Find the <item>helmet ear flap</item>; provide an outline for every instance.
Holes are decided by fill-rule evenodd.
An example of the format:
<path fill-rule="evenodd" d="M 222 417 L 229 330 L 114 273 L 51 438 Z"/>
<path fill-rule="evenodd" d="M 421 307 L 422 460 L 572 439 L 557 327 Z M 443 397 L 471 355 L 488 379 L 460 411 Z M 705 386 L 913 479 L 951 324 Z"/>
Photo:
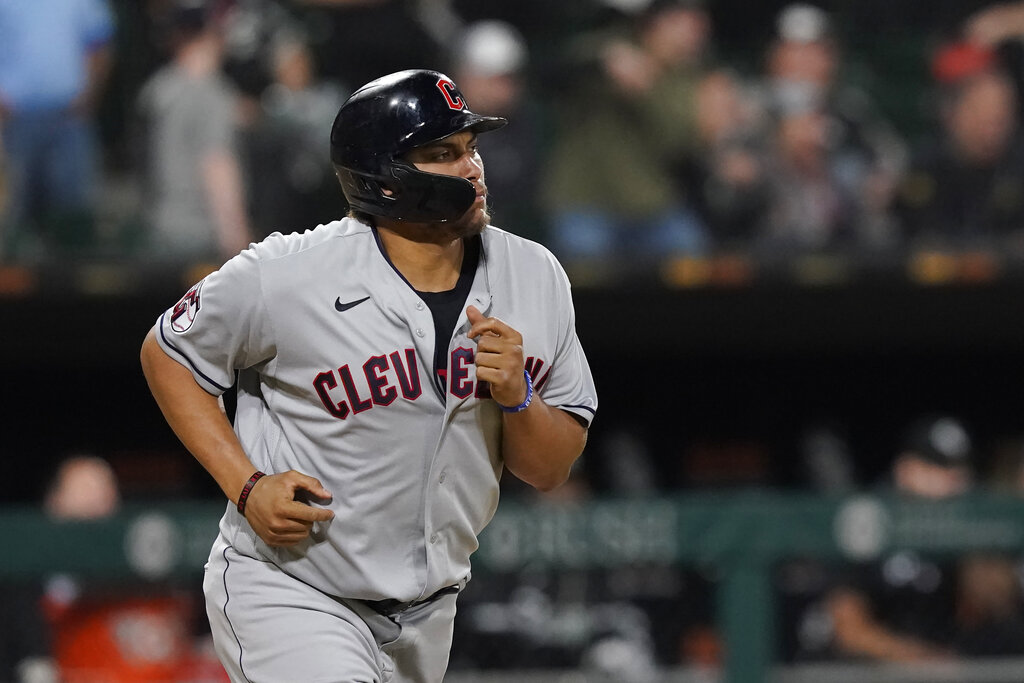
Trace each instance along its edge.
<path fill-rule="evenodd" d="M 446 222 L 458 219 L 471 207 L 476 198 L 476 190 L 472 183 L 462 178 L 423 172 L 405 163 L 397 162 L 389 165 L 391 178 L 371 174 L 335 165 L 336 174 L 348 201 L 350 208 L 367 214 L 415 222 Z M 388 190 L 393 185 L 397 190 Z"/>
<path fill-rule="evenodd" d="M 398 201 L 398 191 L 391 187 L 400 187 L 400 182 L 394 180 L 389 184 L 385 177 L 367 173 L 335 164 L 335 174 L 342 188 L 344 194 L 351 208 L 373 215 L 392 216 L 394 212 L 387 208 Z"/>

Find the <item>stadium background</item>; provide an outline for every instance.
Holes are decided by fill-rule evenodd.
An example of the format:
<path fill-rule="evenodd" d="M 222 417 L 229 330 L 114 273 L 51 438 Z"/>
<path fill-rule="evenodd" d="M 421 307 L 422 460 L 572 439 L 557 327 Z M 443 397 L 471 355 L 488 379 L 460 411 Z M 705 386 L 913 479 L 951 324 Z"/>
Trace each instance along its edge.
<path fill-rule="evenodd" d="M 1020 526 L 1013 481 L 1003 470 L 1017 458 L 1024 425 L 1024 318 L 1019 312 L 1024 286 L 1024 263 L 996 250 L 900 252 L 869 265 L 842 253 L 798 254 L 769 266 L 742 254 L 633 270 L 621 263 L 602 277 L 582 270 L 575 286 L 578 326 L 601 393 L 601 410 L 574 486 L 564 499 L 538 501 L 511 485 L 504 529 L 571 543 L 577 526 L 596 529 L 580 564 L 532 539 L 520 556 L 486 560 L 467 598 L 453 656 L 452 679 L 467 681 L 553 670 L 546 680 L 603 680 L 596 671 L 629 662 L 612 680 L 712 680 L 724 670 L 730 681 L 755 680 L 774 664 L 781 680 L 1014 680 L 1015 659 L 979 658 L 967 669 L 959 656 L 944 669 L 915 666 L 857 669 L 822 650 L 806 656 L 794 641 L 803 598 L 792 576 L 814 577 L 817 562 L 844 564 L 856 559 L 834 529 L 842 507 L 885 477 L 904 427 L 920 414 L 954 414 L 970 425 L 977 444 L 979 478 L 987 484 L 976 507 L 950 514 L 926 509 L 920 519 L 944 518 Z M 14 541 L 0 565 L 0 579 L 15 587 L 68 570 L 107 600 L 172 598 L 198 642 L 204 634 L 194 603 L 199 570 L 184 551 L 164 571 L 148 574 L 121 556 L 123 531 L 151 508 L 173 520 L 217 509 L 220 493 L 177 443 L 150 400 L 137 363 L 138 345 L 157 314 L 175 300 L 199 271 L 181 267 L 158 268 L 115 253 L 0 266 L 0 346 L 6 378 L 0 469 L 5 486 L 0 525 Z M 849 69 L 909 140 L 925 135 L 935 123 L 922 105 L 929 80 L 926 50 L 936 36 L 988 2 L 821 2 L 840 30 Z M 143 2 L 116 0 L 118 60 L 99 115 L 111 178 L 130 176 L 131 144 L 124 136 L 136 88 L 161 60 Z M 47 522 L 37 504 L 60 461 L 74 453 L 98 454 L 114 467 L 126 505 L 114 520 L 73 527 Z M 594 22 L 593 2 L 530 2 L 451 2 L 463 19 L 501 18 L 516 24 L 531 41 L 538 74 L 562 35 Z M 709 1 L 717 51 L 739 69 L 754 71 L 782 2 Z M 799 448 L 808 426 L 838 423 L 847 431 L 854 454 L 857 489 L 820 497 Z M 944 546 L 931 533 L 904 536 L 905 548 L 945 559 L 978 547 L 1020 556 L 1024 541 L 1011 533 L 978 539 L 966 531 Z M 645 453 L 653 485 L 640 493 L 618 490 L 615 464 Z M 524 518 L 582 511 L 588 520 L 601 518 L 602 505 L 624 501 L 636 507 L 607 514 L 619 528 L 578 520 L 553 530 Z M 602 534 L 628 534 L 653 529 L 653 545 L 601 559 Z M 547 624 L 546 642 L 531 641 L 507 614 L 534 615 L 523 624 Z M 772 538 L 772 519 L 808 535 L 806 543 Z M 177 678 L 152 680 L 218 680 L 197 664 Z M 549 97 L 555 80 L 538 79 L 537 97 Z M 893 519 L 914 519 L 915 510 L 886 508 Z M 736 557 L 760 557 L 752 570 Z M 415 3 L 386 3 L 403 12 Z M 645 668 L 645 651 L 658 671 Z M 667 527 L 663 549 L 656 534 Z"/>

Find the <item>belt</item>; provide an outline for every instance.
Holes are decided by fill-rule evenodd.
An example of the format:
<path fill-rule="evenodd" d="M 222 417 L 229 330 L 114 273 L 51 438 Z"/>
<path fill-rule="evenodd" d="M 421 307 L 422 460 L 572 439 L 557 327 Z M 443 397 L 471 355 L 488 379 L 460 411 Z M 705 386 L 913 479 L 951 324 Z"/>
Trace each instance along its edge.
<path fill-rule="evenodd" d="M 446 595 L 458 593 L 461 589 L 461 585 L 457 584 L 442 588 L 431 595 L 423 599 L 410 601 L 401 601 L 393 599 L 389 599 L 373 601 L 368 600 L 363 601 L 375 611 L 383 615 L 389 615 L 403 612 L 412 607 L 430 603 Z"/>

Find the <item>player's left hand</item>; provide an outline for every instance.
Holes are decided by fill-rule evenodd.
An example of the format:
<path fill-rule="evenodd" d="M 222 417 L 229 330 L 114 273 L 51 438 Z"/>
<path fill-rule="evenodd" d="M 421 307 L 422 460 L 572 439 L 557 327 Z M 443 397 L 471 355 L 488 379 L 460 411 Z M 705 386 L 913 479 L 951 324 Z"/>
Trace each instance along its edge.
<path fill-rule="evenodd" d="M 520 333 L 498 318 L 494 317 L 485 317 L 475 306 L 467 306 L 467 314 L 471 327 L 467 337 L 477 340 L 477 350 L 475 356 L 477 380 L 488 382 L 492 398 L 503 406 L 517 406 L 525 400 L 527 393 L 526 382 L 524 376 L 524 358 L 522 346 L 523 339 Z"/>

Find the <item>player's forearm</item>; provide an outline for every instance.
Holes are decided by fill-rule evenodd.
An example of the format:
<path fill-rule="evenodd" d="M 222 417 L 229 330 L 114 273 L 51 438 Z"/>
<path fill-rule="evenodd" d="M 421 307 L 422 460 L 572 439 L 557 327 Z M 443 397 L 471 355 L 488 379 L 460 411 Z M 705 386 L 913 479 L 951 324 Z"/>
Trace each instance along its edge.
<path fill-rule="evenodd" d="M 536 396 L 530 406 L 522 412 L 503 414 L 503 456 L 507 468 L 521 480 L 542 491 L 550 490 L 564 483 L 568 478 L 571 467 L 582 452 L 586 442 L 587 431 L 579 422 L 563 410 L 548 405 Z"/>
<path fill-rule="evenodd" d="M 159 345 L 152 329 L 144 341 L 141 353 L 142 368 L 152 393 L 168 424 L 184 445 L 212 476 L 230 500 L 235 503 L 245 483 L 256 469 L 245 454 L 232 428 L 217 399 L 196 383 L 189 370 L 166 354 Z"/>
<path fill-rule="evenodd" d="M 842 653 L 884 661 L 913 661 L 937 657 L 941 654 L 933 647 L 914 638 L 893 632 L 874 617 L 864 597 L 858 593 L 847 589 L 838 589 L 827 598 L 826 605 L 833 622 L 836 645 Z"/>
<path fill-rule="evenodd" d="M 908 662 L 942 657 L 940 653 L 930 646 L 916 639 L 896 634 L 877 624 L 866 624 L 861 628 L 837 633 L 837 639 L 840 649 L 847 654 L 883 661 Z"/>

